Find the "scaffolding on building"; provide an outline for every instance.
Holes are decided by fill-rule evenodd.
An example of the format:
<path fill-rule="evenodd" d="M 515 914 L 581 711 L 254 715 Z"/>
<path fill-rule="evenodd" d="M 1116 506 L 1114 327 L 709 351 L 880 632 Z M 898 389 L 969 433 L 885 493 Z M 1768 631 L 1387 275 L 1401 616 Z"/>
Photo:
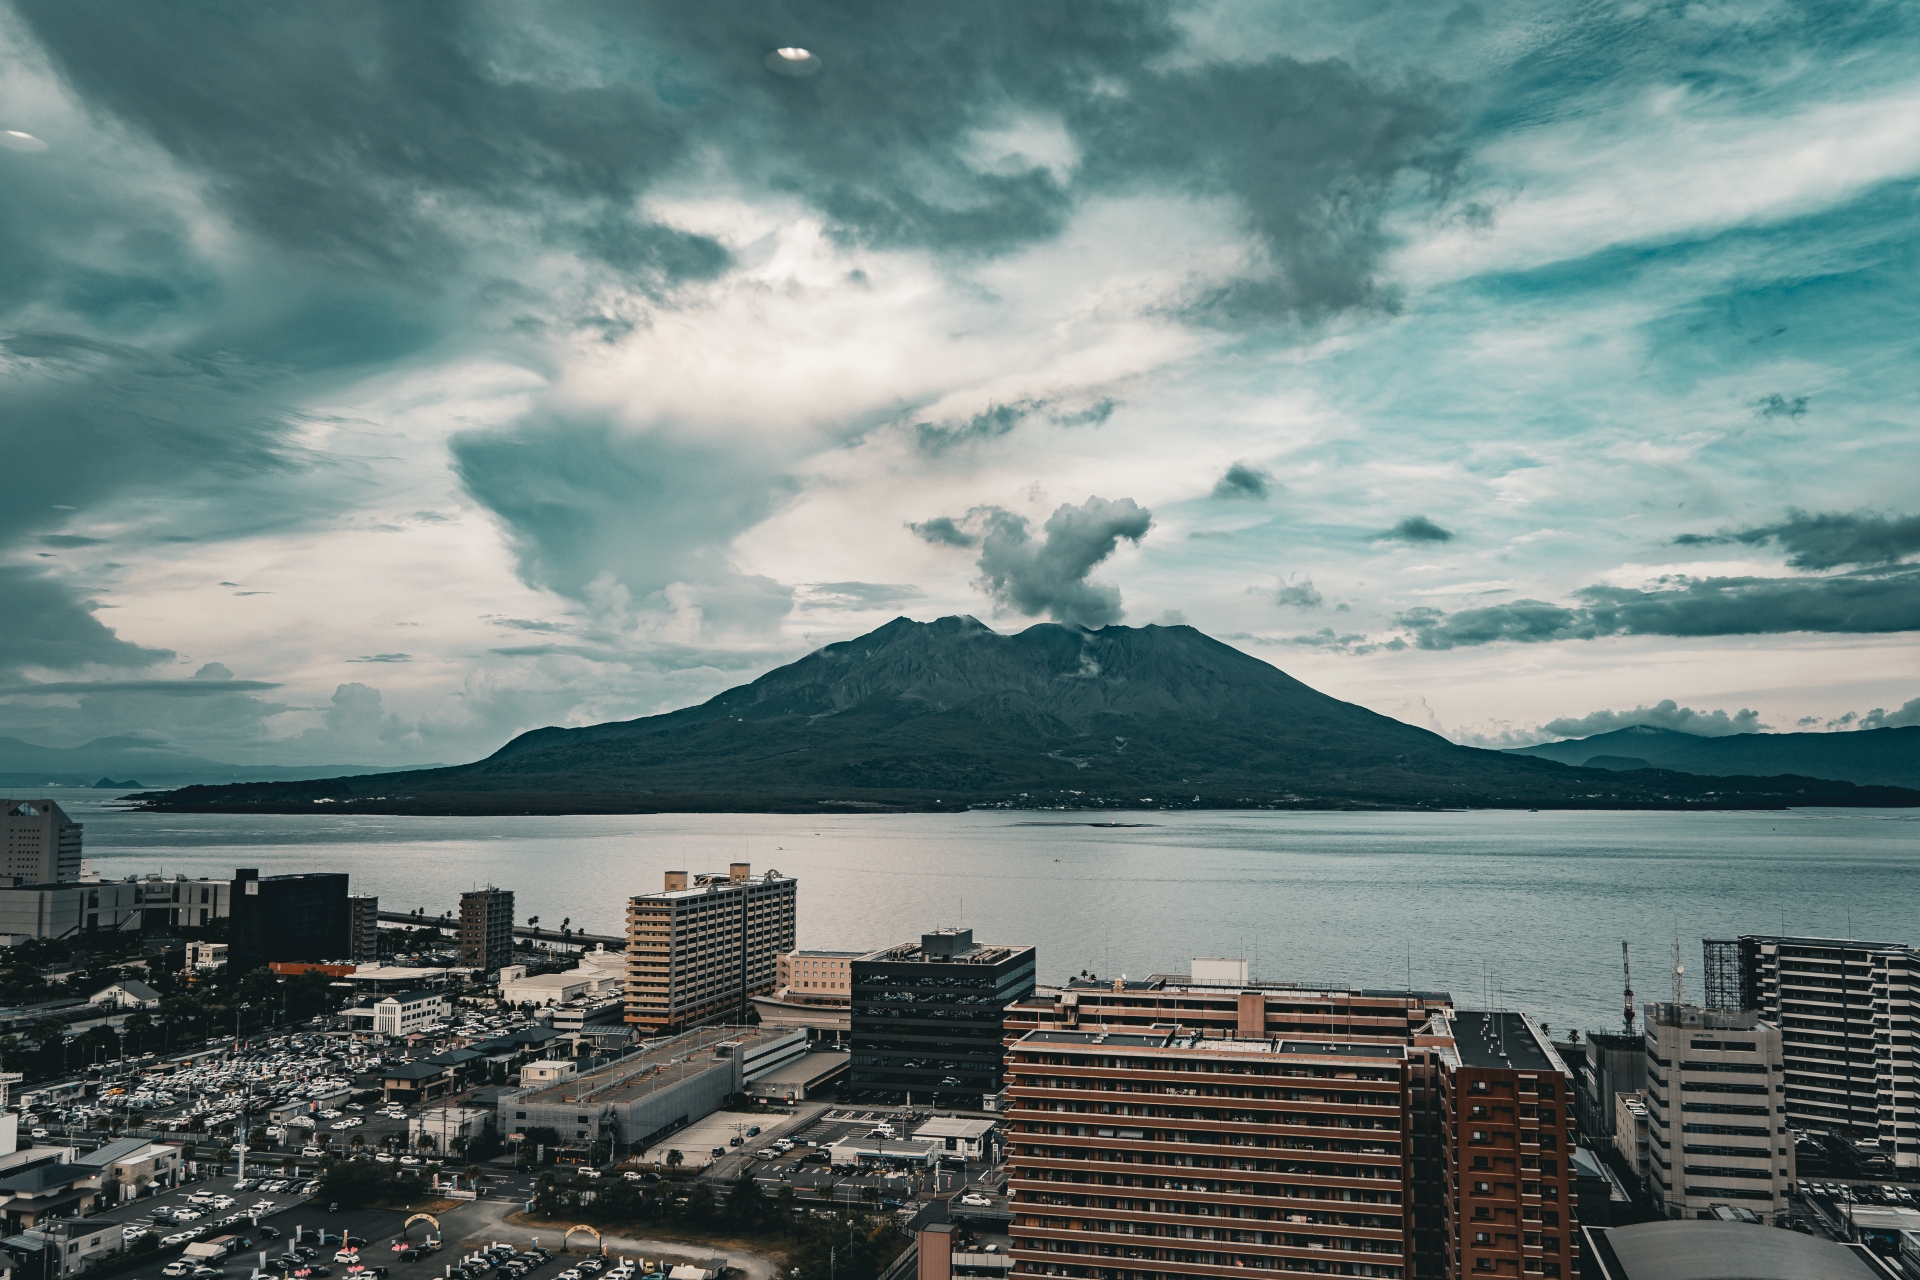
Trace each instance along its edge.
<path fill-rule="evenodd" d="M 1703 939 L 1704 1006 L 1711 1010 L 1740 1011 L 1743 1006 L 1739 942 L 1733 939 Z"/>

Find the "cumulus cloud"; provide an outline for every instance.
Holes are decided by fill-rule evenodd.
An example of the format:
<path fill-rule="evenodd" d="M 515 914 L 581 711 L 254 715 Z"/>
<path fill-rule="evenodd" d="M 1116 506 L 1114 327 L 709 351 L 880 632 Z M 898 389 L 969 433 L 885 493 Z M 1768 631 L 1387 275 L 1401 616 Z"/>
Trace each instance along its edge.
<path fill-rule="evenodd" d="M 1274 484 L 1273 476 L 1266 470 L 1243 461 L 1233 463 L 1214 485 L 1211 496 L 1216 499 L 1230 500 L 1234 499 L 1263 501 L 1269 496 Z"/>
<path fill-rule="evenodd" d="M 1742 709 L 1730 715 L 1723 709 L 1700 711 L 1680 706 L 1669 698 L 1651 706 L 1640 706 L 1631 711 L 1602 710 L 1580 717 L 1560 717 L 1540 726 L 1546 733 L 1565 738 L 1582 738 L 1625 728 L 1644 725 L 1677 730 L 1700 736 L 1716 737 L 1764 731 L 1770 727 L 1761 723 L 1758 710 Z"/>
<path fill-rule="evenodd" d="M 1322 596 L 1314 586 L 1311 579 L 1307 578 L 1297 583 L 1283 583 L 1276 592 L 1275 602 L 1282 607 L 1291 607 L 1307 610 L 1319 607 L 1324 601 Z"/>
<path fill-rule="evenodd" d="M 1395 618 L 1421 649 L 1442 650 L 1505 641 L 1523 643 L 1591 639 L 1619 635 L 1655 635 L 1689 637 L 1811 632 L 1873 634 L 1920 630 L 1920 569 L 1864 571 L 1821 578 L 1670 578 L 1652 590 L 1595 585 L 1573 593 L 1579 602 L 1570 607 L 1529 599 L 1447 613 L 1427 606 L 1407 610 Z"/>
<path fill-rule="evenodd" d="M 1124 615 L 1118 587 L 1088 580 L 1093 569 L 1115 552 L 1122 540 L 1138 544 L 1151 527 L 1151 513 L 1129 499 L 1110 501 L 1092 495 L 1081 505 L 1061 504 L 1046 521 L 1041 539 L 1035 540 L 1029 520 L 998 506 L 975 507 L 961 522 L 941 517 L 909 527 L 931 544 L 979 548 L 980 585 L 1001 608 L 1027 616 L 1045 614 L 1063 624 L 1096 629 L 1119 621 Z"/>
<path fill-rule="evenodd" d="M 1443 543 L 1452 541 L 1456 535 L 1451 531 L 1441 527 L 1423 514 L 1407 516 L 1381 536 L 1383 540 L 1400 541 L 1410 543 Z"/>
<path fill-rule="evenodd" d="M 1772 524 L 1710 534 L 1682 534 L 1674 539 L 1675 545 L 1743 544 L 1753 546 L 1775 544 L 1788 553 L 1787 563 L 1792 567 L 1810 570 L 1828 570 L 1841 567 L 1893 564 L 1920 552 L 1920 515 L 1891 516 L 1868 511 L 1817 513 L 1791 510 L 1785 520 Z"/>

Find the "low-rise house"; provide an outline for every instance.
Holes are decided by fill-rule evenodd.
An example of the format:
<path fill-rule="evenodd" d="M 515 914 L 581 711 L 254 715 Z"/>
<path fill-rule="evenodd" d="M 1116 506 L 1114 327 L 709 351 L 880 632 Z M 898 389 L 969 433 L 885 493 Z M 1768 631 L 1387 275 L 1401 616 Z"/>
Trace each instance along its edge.
<path fill-rule="evenodd" d="M 9 1271 L 38 1280 L 77 1275 L 123 1249 L 124 1243 L 119 1223 L 100 1220 L 56 1219 L 47 1221 L 35 1228 L 0 1239 L 0 1246 L 10 1264 Z"/>
<path fill-rule="evenodd" d="M 89 997 L 89 1004 L 104 1005 L 123 1010 L 145 1009 L 150 1010 L 159 1008 L 161 995 L 147 984 L 136 980 L 126 980 L 109 986 Z"/>
<path fill-rule="evenodd" d="M 155 1143 L 139 1138 L 127 1138 L 110 1143 L 89 1154 L 88 1162 L 104 1170 L 103 1191 L 117 1188 L 117 1195 L 108 1195 L 109 1199 L 130 1200 L 163 1188 L 177 1185 L 182 1169 L 181 1148 L 175 1145 Z"/>
<path fill-rule="evenodd" d="M 96 1165 L 67 1162 L 67 1150 L 59 1149 L 58 1153 L 45 1160 L 10 1172 L 0 1179 L 0 1217 L 9 1232 L 20 1232 L 32 1229 L 48 1219 L 80 1216 L 99 1207 L 104 1170 Z"/>
<path fill-rule="evenodd" d="M 521 1067 L 519 1081 L 522 1086 L 546 1086 L 571 1078 L 578 1073 L 575 1062 L 549 1059 L 531 1062 Z"/>
<path fill-rule="evenodd" d="M 449 1065 L 428 1060 L 417 1060 L 382 1070 L 383 1097 L 386 1101 L 412 1104 L 429 1102 L 454 1090 L 454 1069 Z"/>

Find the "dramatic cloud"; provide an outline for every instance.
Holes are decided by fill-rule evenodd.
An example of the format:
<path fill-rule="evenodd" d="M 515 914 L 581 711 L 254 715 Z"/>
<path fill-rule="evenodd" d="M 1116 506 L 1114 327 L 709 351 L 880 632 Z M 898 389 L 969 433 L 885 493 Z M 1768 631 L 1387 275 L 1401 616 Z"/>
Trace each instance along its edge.
<path fill-rule="evenodd" d="M 1238 499 L 1264 501 L 1269 495 L 1273 487 L 1273 477 L 1268 471 L 1245 462 L 1235 462 L 1214 485 L 1211 496 L 1216 499 Z"/>
<path fill-rule="evenodd" d="M 1533 724 L 1559 713 L 1570 679 L 1598 706 L 1635 706 L 1656 647 L 1776 697 L 1783 719 L 1906 701 L 1893 660 L 1915 596 L 1911 363 L 1895 335 L 1920 332 L 1911 261 L 1920 26 L 1898 7 L 1781 7 L 1729 24 L 1698 6 L 1275 5 L 1121 0 L 1093 9 L 986 1 L 971 6 L 487 4 L 139 7 L 99 0 L 19 0 L 0 7 L 0 106 L 19 145 L 0 146 L 0 446 L 13 480 L 0 520 L 0 690 L 0 734 L 60 744 L 150 731 L 216 759 L 473 759 L 524 727 L 626 718 L 685 704 L 897 611 L 925 618 L 974 608 L 970 577 L 1007 613 L 1112 621 L 1121 607 L 1096 567 L 1158 514 L 1183 533 L 1124 554 L 1127 604 L 1285 654 L 1309 681 L 1362 654 L 1369 678 L 1339 687 L 1385 710 L 1419 682 L 1448 723 Z M 1848 635 L 1846 661 L 1796 660 L 1799 688 L 1782 686 L 1780 651 Z M 1059 494 L 1128 493 L 1137 512 L 1055 514 Z M 1727 565 L 1640 563 L 1659 544 L 1698 546 Z M 963 549 L 978 573 L 944 574 L 929 547 Z M 1532 642 L 1518 672 L 1474 648 Z M 801 76 L 769 52 L 787 44 L 816 50 Z M 961 510 L 1032 484 L 1026 505 Z M 1274 566 L 1313 565 L 1313 580 L 1273 583 Z"/>
<path fill-rule="evenodd" d="M 993 505 L 974 508 L 961 523 L 942 518 L 912 526 L 923 539 L 936 545 L 979 546 L 980 585 L 1000 607 L 1029 617 L 1044 613 L 1059 623 L 1097 629 L 1123 618 L 1120 592 L 1114 585 L 1088 581 L 1090 571 L 1113 554 L 1122 540 L 1139 543 L 1151 527 L 1151 514 L 1128 498 L 1110 502 L 1093 495 L 1078 507 L 1064 503 L 1046 520 L 1042 540 L 1035 541 L 1027 518 Z"/>
<path fill-rule="evenodd" d="M 1412 543 L 1443 543 L 1452 541 L 1456 535 L 1452 532 L 1439 526 L 1421 513 L 1404 518 L 1381 537 L 1386 540 L 1394 540 Z"/>
<path fill-rule="evenodd" d="M 1711 535 L 1683 534 L 1673 540 L 1678 545 L 1707 545 L 1736 543 L 1748 545 L 1777 544 L 1788 553 L 1789 566 L 1811 570 L 1826 570 L 1841 567 L 1891 564 L 1920 552 L 1920 515 L 1887 516 L 1869 512 L 1811 514 L 1794 509 L 1783 522 Z"/>
<path fill-rule="evenodd" d="M 1565 738 L 1582 738 L 1635 726 L 1646 725 L 1682 731 L 1699 736 L 1715 737 L 1763 731 L 1769 727 L 1760 723 L 1758 710 L 1742 709 L 1730 715 L 1724 710 L 1699 711 L 1679 706 L 1670 698 L 1651 706 L 1641 706 L 1628 712 L 1596 711 L 1582 717 L 1562 717 L 1546 723 L 1540 727 L 1547 734 Z"/>
<path fill-rule="evenodd" d="M 167 660 L 172 654 L 123 641 L 97 620 L 87 604 L 76 600 L 62 585 L 20 567 L 0 566 L 0 671 L 18 671 L 25 668 L 68 670 L 90 666 L 143 667 Z M 25 505 L 5 502 L 0 507 Z"/>
<path fill-rule="evenodd" d="M 1565 607 L 1531 599 L 1447 613 L 1426 606 L 1399 614 L 1395 621 L 1407 629 L 1420 649 L 1440 650 L 1505 641 L 1524 643 L 1630 635 L 1693 637 L 1814 632 L 1872 634 L 1920 630 L 1920 569 L 1889 572 L 1867 572 L 1808 579 L 1732 578 L 1678 578 L 1654 591 L 1597 585 L 1573 593 L 1582 603 Z"/>

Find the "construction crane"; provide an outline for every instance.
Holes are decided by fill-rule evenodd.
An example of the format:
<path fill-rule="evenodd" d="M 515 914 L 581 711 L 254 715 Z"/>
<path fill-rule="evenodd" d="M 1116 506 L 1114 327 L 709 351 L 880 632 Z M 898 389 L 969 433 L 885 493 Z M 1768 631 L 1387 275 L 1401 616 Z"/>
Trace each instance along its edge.
<path fill-rule="evenodd" d="M 1631 983 L 1629 945 L 1627 940 L 1622 940 L 1623 972 L 1625 981 L 1624 996 L 1623 1033 L 1630 1037 L 1634 1034 L 1635 1012 L 1634 992 Z"/>

